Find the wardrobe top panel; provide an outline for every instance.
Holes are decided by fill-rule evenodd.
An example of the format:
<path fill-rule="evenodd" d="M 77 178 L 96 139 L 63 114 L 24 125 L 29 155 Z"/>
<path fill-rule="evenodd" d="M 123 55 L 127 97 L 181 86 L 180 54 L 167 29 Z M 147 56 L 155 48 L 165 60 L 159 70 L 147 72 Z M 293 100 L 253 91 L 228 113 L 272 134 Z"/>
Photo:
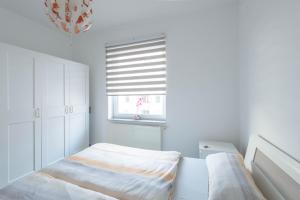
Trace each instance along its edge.
<path fill-rule="evenodd" d="M 32 56 L 38 59 L 39 58 L 43 58 L 47 57 L 49 59 L 53 59 L 57 61 L 61 62 L 65 64 L 79 65 L 83 65 L 87 67 L 89 67 L 85 64 L 79 63 L 74 61 L 62 58 L 47 54 L 31 50 L 20 47 L 13 45 L 5 43 L 0 42 L 0 48 L 8 50 L 10 49 L 15 51 L 26 52 L 28 54 L 32 54 Z"/>

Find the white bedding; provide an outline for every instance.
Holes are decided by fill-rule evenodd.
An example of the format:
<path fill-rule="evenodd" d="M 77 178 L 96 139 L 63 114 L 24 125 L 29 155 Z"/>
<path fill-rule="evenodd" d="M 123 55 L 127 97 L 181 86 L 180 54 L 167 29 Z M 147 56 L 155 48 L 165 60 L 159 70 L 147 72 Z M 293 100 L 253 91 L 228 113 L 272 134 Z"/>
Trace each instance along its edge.
<path fill-rule="evenodd" d="M 67 198 L 57 198 L 57 197 L 66 195 L 66 191 L 69 191 L 69 185 L 78 186 L 76 191 L 80 194 L 80 188 L 87 189 L 86 192 L 91 191 L 98 193 L 102 195 L 89 194 L 94 198 L 88 198 L 94 200 L 103 199 L 107 196 L 113 197 L 113 199 L 126 200 L 170 200 L 174 198 L 176 174 L 180 158 L 180 153 L 172 151 L 155 151 L 139 149 L 111 144 L 99 143 L 41 170 L 39 174 L 30 175 L 24 179 L 14 183 L 0 191 L 0 199 L 26 200 L 63 199 Z M 44 193 L 40 188 L 41 182 L 45 182 Z M 23 192 L 22 197 L 13 195 L 18 193 L 22 190 Z M 58 180 L 61 186 L 57 188 Z M 25 189 L 30 187 L 30 190 Z"/>
<path fill-rule="evenodd" d="M 19 200 L 26 196 L 31 200 L 34 199 L 75 199 L 68 196 L 68 192 L 72 189 L 72 193 L 76 196 L 78 200 L 85 196 L 94 197 L 88 199 L 109 199 L 109 197 L 102 194 L 96 190 L 91 190 L 84 184 L 89 181 L 87 180 L 95 182 L 96 175 L 87 171 L 85 176 L 80 176 L 80 177 L 84 178 L 89 175 L 95 176 L 95 178 L 88 179 L 84 182 L 79 184 L 74 183 L 68 179 L 63 179 L 71 173 L 74 180 L 77 176 L 75 171 L 79 168 L 69 168 L 69 170 L 64 172 L 64 177 L 56 177 L 57 173 L 50 173 L 56 166 L 65 161 L 61 161 L 49 168 L 42 170 L 41 173 L 36 173 L 14 183 L 0 191 L 0 199 L 14 199 Z M 174 184 L 175 193 L 174 198 L 176 200 L 208 200 L 208 172 L 206 166 L 205 160 L 184 157 L 181 160 L 178 167 L 176 182 Z M 43 181 L 48 184 L 36 184 L 37 182 L 41 182 Z M 65 195 L 69 198 L 59 198 Z M 59 170 L 65 169 L 59 167 Z M 15 196 L 15 194 L 20 194 L 19 196 Z M 84 164 L 87 168 L 88 165 Z M 19 193 L 23 191 L 23 194 Z"/>
<path fill-rule="evenodd" d="M 177 177 L 175 189 L 175 200 L 207 200 L 208 198 L 208 171 L 207 169 L 205 160 L 201 159 L 189 158 L 185 157 L 181 160 L 177 174 Z"/>
<path fill-rule="evenodd" d="M 209 200 L 235 200 L 233 199 L 242 200 L 265 200 L 262 194 L 257 187 L 251 175 L 247 170 L 244 165 L 243 157 L 239 154 L 217 153 L 218 154 L 209 155 L 206 159 L 208 169 L 209 179 Z"/>

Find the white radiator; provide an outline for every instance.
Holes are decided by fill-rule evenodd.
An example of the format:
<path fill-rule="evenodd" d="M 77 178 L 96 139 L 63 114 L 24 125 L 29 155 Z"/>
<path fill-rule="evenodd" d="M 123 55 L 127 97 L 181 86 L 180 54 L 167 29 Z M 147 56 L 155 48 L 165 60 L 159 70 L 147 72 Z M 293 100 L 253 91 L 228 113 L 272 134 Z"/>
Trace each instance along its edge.
<path fill-rule="evenodd" d="M 107 142 L 110 143 L 127 146 L 139 148 L 149 149 L 156 150 L 160 150 L 162 149 L 161 145 L 162 143 L 161 128 L 159 127 L 146 126 L 132 125 L 123 124 L 109 123 L 108 130 L 107 138 Z"/>

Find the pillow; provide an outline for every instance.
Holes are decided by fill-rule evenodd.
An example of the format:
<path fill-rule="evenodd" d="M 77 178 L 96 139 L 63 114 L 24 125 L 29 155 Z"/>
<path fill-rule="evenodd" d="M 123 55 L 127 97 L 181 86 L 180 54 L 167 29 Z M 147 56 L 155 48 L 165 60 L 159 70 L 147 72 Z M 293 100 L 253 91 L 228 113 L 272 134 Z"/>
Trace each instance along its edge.
<path fill-rule="evenodd" d="M 206 159 L 209 175 L 209 200 L 266 200 L 262 194 L 257 187 L 251 175 L 244 165 L 242 156 L 238 154 L 220 153 L 209 155 Z"/>

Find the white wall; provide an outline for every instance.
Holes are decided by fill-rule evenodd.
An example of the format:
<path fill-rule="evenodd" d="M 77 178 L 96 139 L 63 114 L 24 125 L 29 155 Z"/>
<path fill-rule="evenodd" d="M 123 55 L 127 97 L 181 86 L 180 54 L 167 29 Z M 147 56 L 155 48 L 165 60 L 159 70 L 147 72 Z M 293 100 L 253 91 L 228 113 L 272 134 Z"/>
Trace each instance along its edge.
<path fill-rule="evenodd" d="M 300 0 L 243 0 L 240 5 L 239 11 L 240 25 L 240 42 L 241 90 L 241 114 L 242 144 L 244 149 L 247 143 L 249 134 L 260 134 L 264 136 L 280 148 L 300 160 L 300 94 L 299 86 L 300 84 Z"/>
<path fill-rule="evenodd" d="M 104 50 L 105 42 L 113 42 L 158 33 L 166 33 L 168 40 L 168 77 L 167 128 L 163 136 L 163 147 L 167 150 L 171 149 L 178 150 L 189 156 L 197 156 L 197 143 L 199 139 L 205 139 L 224 140 L 233 142 L 237 145 L 241 142 L 244 151 L 250 134 L 261 134 L 295 157 L 300 159 L 300 152 L 298 144 L 300 140 L 299 128 L 300 120 L 299 92 L 300 48 L 300 0 L 240 0 L 240 4 L 237 9 L 235 2 L 204 10 L 196 14 L 140 24 L 134 24 L 95 33 L 84 34 L 74 39 L 74 46 L 70 47 L 70 41 L 68 37 L 54 28 L 48 28 L 23 17 L 0 8 L 0 41 L 65 58 L 71 58 L 91 65 L 91 103 L 93 110 L 91 121 L 91 136 L 92 142 L 107 141 L 110 125 L 107 121 L 107 99 L 105 95 L 105 63 Z M 239 43 L 239 56 L 237 49 Z M 239 34 L 236 33 L 239 26 Z"/>
<path fill-rule="evenodd" d="M 83 34 L 80 38 L 75 38 L 73 59 L 89 64 L 91 68 L 91 103 L 93 111 L 91 119 L 91 137 L 93 143 L 107 140 L 109 132 L 107 118 L 107 98 L 105 92 L 105 56 L 104 52 L 105 42 L 111 42 L 130 39 L 134 37 L 142 37 L 150 34 L 161 33 L 167 33 L 168 73 L 167 120 L 167 128 L 163 136 L 163 150 L 177 150 L 188 156 L 198 156 L 197 142 L 201 139 L 223 140 L 239 144 L 239 106 L 237 52 L 237 3 L 233 3 L 207 9 L 195 14 L 169 19 L 163 19 L 158 22 L 155 21 L 141 24 L 134 24 L 103 32 Z"/>
<path fill-rule="evenodd" d="M 38 24 L 28 19 L 4 9 L 0 7 L 0 22 L 1 26 L 0 31 L 0 42 L 8 43 L 14 45 L 33 50 L 57 56 L 64 58 L 71 58 L 72 53 L 71 43 L 69 38 L 61 32 L 60 32 L 53 27 L 53 29 Z"/>

